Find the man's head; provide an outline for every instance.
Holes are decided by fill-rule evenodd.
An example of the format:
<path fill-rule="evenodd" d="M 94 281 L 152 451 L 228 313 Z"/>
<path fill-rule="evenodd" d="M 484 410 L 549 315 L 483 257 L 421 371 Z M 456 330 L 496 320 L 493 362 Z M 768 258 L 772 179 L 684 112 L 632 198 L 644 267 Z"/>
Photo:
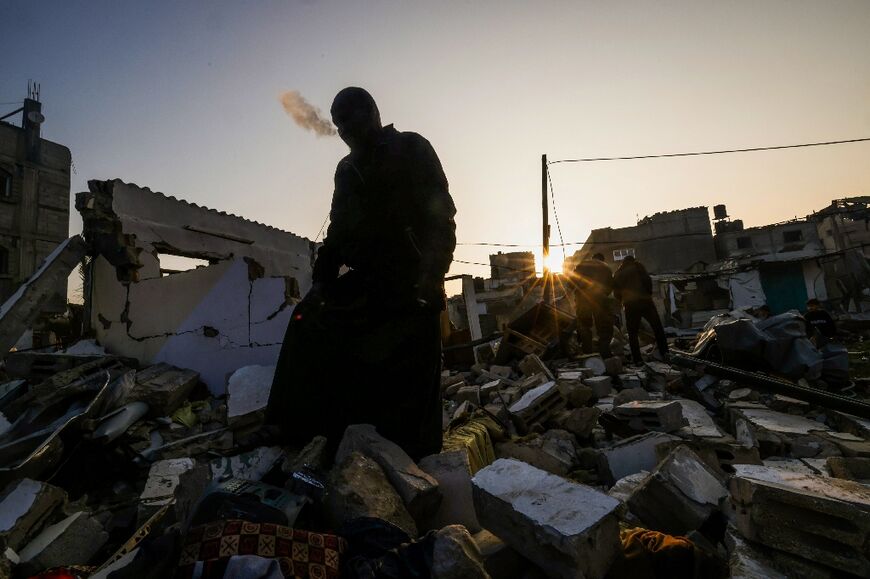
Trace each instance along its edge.
<path fill-rule="evenodd" d="M 821 309 L 821 304 L 819 300 L 815 298 L 810 298 L 806 303 L 808 311 L 813 311 Z"/>
<path fill-rule="evenodd" d="M 635 257 L 632 255 L 627 255 L 623 258 L 623 262 L 626 263 L 631 263 L 635 262 Z"/>
<path fill-rule="evenodd" d="M 592 259 L 600 261 L 605 261 L 603 254 L 599 253 L 595 253 L 592 257 Z"/>
<path fill-rule="evenodd" d="M 761 319 L 766 319 L 771 316 L 771 312 L 769 307 L 766 303 L 762 305 L 757 307 L 755 311 L 755 316 Z"/>
<path fill-rule="evenodd" d="M 382 128 L 379 110 L 373 98 L 366 90 L 356 87 L 349 87 L 340 91 L 336 96 L 331 107 L 332 119 L 338 130 L 338 134 L 347 145 L 354 151 L 366 149 L 374 142 Z"/>

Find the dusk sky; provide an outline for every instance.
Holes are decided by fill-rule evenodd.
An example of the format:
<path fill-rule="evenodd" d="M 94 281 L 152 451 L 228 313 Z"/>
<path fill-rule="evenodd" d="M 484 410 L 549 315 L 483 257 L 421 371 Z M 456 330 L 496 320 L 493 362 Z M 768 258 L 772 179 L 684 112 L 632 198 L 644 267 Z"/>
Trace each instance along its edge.
<path fill-rule="evenodd" d="M 0 32 L 0 104 L 23 99 L 28 78 L 42 83 L 43 136 L 71 148 L 75 166 L 71 193 L 86 190 L 86 180 L 116 178 L 314 238 L 329 209 L 334 168 L 347 149 L 337 137 L 319 137 L 296 126 L 279 104 L 280 93 L 295 89 L 326 113 L 336 92 L 349 84 L 367 88 L 378 102 L 384 121 L 429 138 L 442 160 L 457 207 L 458 242 L 505 242 L 540 247 L 540 158 L 619 156 L 749 147 L 870 137 L 870 1 L 843 1 L 469 2 L 305 1 L 5 1 Z M 809 149 L 682 159 L 556 165 L 551 170 L 564 241 L 582 241 L 594 227 L 634 225 L 637 218 L 660 211 L 725 202 L 731 215 L 751 226 L 803 216 L 839 197 L 870 194 L 870 142 Z M 455 255 L 460 260 L 486 262 L 493 248 L 459 245 Z M 450 273 L 488 274 L 488 268 L 455 263 Z M 80 232 L 82 223 L 73 208 L 70 232 Z M 560 243 L 554 222 L 552 243 Z"/>

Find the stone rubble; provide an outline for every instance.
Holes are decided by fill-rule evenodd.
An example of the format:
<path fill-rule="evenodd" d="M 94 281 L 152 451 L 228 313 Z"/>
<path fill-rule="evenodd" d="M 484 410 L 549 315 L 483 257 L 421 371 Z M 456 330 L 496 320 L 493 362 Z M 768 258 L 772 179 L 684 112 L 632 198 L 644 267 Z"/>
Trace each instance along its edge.
<path fill-rule="evenodd" d="M 198 372 L 164 362 L 142 367 L 88 342 L 79 349 L 83 355 L 11 352 L 6 359 L 13 374 L 0 372 L 0 577 L 32 575 L 60 565 L 78 564 L 108 569 L 157 569 L 152 546 L 165 542 L 180 549 L 188 529 L 217 520 L 242 519 L 343 536 L 390 537 L 390 552 L 427 567 L 421 574 L 441 578 L 537 579 L 545 577 L 602 578 L 625 562 L 624 534 L 634 528 L 687 539 L 698 556 L 714 560 L 735 578 L 870 576 L 870 419 L 859 410 L 799 398 L 800 393 L 773 391 L 757 380 L 710 374 L 704 365 L 651 360 L 642 365 L 628 365 L 625 350 L 612 358 L 545 351 L 498 359 L 498 342 L 483 344 L 475 365 L 445 368 L 442 375 L 444 450 L 416 461 L 369 424 L 348 425 L 341 440 L 314 439 L 304 448 L 283 447 L 272 426 L 262 423 L 275 367 L 246 365 L 225 376 L 225 394 L 213 395 Z M 870 400 L 870 377 L 854 377 L 848 400 Z"/>

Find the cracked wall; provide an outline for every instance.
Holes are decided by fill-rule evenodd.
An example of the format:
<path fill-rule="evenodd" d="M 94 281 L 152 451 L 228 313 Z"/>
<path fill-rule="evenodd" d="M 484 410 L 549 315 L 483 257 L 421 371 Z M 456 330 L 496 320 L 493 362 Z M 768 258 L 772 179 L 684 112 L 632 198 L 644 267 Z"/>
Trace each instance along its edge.
<path fill-rule="evenodd" d="M 91 264 L 88 301 L 92 326 L 100 343 L 113 353 L 136 358 L 143 363 L 165 362 L 198 371 L 213 394 L 224 393 L 228 376 L 239 367 L 252 364 L 275 364 L 293 306 L 310 286 L 314 246 L 308 240 L 280 230 L 186 202 L 116 180 L 89 182 L 90 192 L 77 194 L 77 205 L 85 224 L 85 235 L 98 253 Z M 210 265 L 162 276 L 158 254 L 170 254 L 209 260 Z"/>

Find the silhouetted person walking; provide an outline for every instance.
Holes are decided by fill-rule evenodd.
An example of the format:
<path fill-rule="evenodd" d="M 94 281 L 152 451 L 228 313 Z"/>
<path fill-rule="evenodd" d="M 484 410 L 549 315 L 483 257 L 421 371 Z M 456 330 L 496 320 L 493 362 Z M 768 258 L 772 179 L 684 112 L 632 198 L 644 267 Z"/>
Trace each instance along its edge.
<path fill-rule="evenodd" d="M 427 140 L 415 133 L 397 131 L 392 125 L 383 127 L 375 100 L 364 89 L 352 87 L 338 92 L 331 109 L 333 121 L 351 152 L 337 164 L 329 227 L 313 268 L 313 287 L 296 307 L 285 337 L 268 405 L 267 421 L 280 425 L 289 441 L 302 444 L 317 434 L 325 435 L 334 449 L 348 424 L 369 423 L 415 458 L 440 451 L 442 414 L 440 390 L 441 349 L 439 316 L 445 305 L 443 278 L 450 265 L 455 244 L 454 206 L 438 156 Z M 342 265 L 351 269 L 339 277 Z"/>
<path fill-rule="evenodd" d="M 627 329 L 633 362 L 640 365 L 643 361 L 640 350 L 638 335 L 641 319 L 646 319 L 652 328 L 655 336 L 658 350 L 663 357 L 668 354 L 668 344 L 661 321 L 652 299 L 652 281 L 644 266 L 632 256 L 626 256 L 614 275 L 614 296 L 623 303 L 625 312 Z"/>
<path fill-rule="evenodd" d="M 610 310 L 608 297 L 613 290 L 613 275 L 602 254 L 598 253 L 590 258 L 584 259 L 574 268 L 575 301 L 577 332 L 584 354 L 593 352 L 592 329 L 594 324 L 598 338 L 598 351 L 604 359 L 612 357 L 610 345 L 613 335 L 613 315 Z"/>

